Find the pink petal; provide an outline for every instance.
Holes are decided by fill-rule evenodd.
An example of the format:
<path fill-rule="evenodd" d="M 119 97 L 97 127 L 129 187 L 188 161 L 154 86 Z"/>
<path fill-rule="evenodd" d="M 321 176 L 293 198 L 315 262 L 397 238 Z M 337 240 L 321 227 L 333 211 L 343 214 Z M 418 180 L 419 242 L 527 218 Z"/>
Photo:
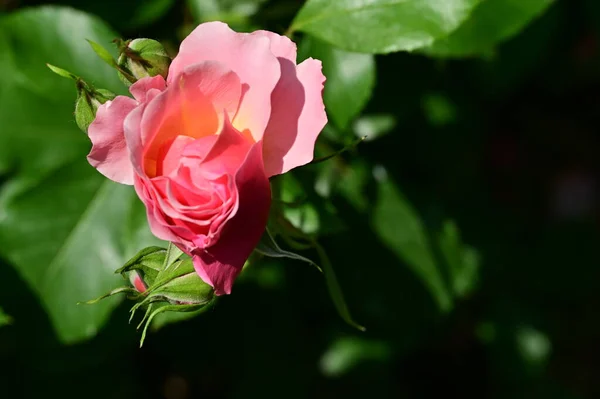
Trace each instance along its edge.
<path fill-rule="evenodd" d="M 296 64 L 297 49 L 296 44 L 292 41 L 286 36 L 280 35 L 270 31 L 260 30 L 251 33 L 252 36 L 262 36 L 267 37 L 270 41 L 270 49 L 272 54 L 279 58 L 284 58 L 289 60 Z"/>
<path fill-rule="evenodd" d="M 142 118 L 147 104 L 141 104 L 131 112 L 128 114 L 123 123 L 125 140 L 130 153 L 130 163 L 137 174 L 143 177 L 143 164 L 142 166 L 143 149 L 141 127 Z"/>
<path fill-rule="evenodd" d="M 144 152 L 143 158 L 144 162 L 143 169 L 146 174 L 151 177 L 155 176 L 159 149 L 165 143 L 179 135 L 200 138 L 217 133 L 222 124 L 223 115 L 234 115 L 237 111 L 242 94 L 241 87 L 238 76 L 219 62 L 209 61 L 193 65 L 184 69 L 164 92 L 155 97 L 144 110 L 139 131 L 141 144 Z"/>
<path fill-rule="evenodd" d="M 266 173 L 268 177 L 286 172 L 293 168 L 303 165 L 311 161 L 314 155 L 314 145 L 319 134 L 327 122 L 322 96 L 323 86 L 325 78 L 321 70 L 321 62 L 310 58 L 297 66 L 285 58 L 279 58 L 281 69 L 281 78 L 272 95 L 272 114 L 264 138 L 264 153 Z"/>
<path fill-rule="evenodd" d="M 233 125 L 243 133 L 247 128 L 256 142 L 261 139 L 267 125 L 271 111 L 271 94 L 280 76 L 279 66 L 277 60 L 271 51 L 269 38 L 262 35 L 256 35 L 235 32 L 222 22 L 209 22 L 200 25 L 189 35 L 182 42 L 179 53 L 170 66 L 168 80 L 169 86 L 173 82 L 186 66 L 209 60 L 219 61 L 226 65 L 238 75 L 245 90 L 241 104 L 237 114 L 233 120 Z"/>
<path fill-rule="evenodd" d="M 235 129 L 226 118 L 223 128 L 214 144 L 202 161 L 199 167 L 204 172 L 209 172 L 214 175 L 229 174 L 234 175 L 244 161 L 247 155 L 249 150 L 253 143 L 247 139 Z M 186 155 L 190 147 L 186 148 Z"/>
<path fill-rule="evenodd" d="M 229 294 L 235 279 L 240 272 L 244 264 L 258 243 L 265 229 L 268 217 L 271 199 L 270 186 L 264 170 L 262 156 L 262 142 L 257 142 L 251 149 L 235 177 L 236 184 L 239 196 L 239 206 L 236 213 L 225 225 L 217 242 L 211 247 L 194 251 L 193 261 L 196 271 L 203 280 L 214 287 L 216 295 Z"/>
<path fill-rule="evenodd" d="M 99 170 L 98 171 L 110 179 L 119 183 L 131 185 L 133 182 L 133 168 L 131 164 L 129 152 L 125 139 L 124 132 L 124 121 L 131 112 L 137 105 L 136 101 L 128 97 L 122 96 L 117 96 L 114 100 L 106 102 L 98 108 L 95 120 L 89 125 L 88 134 L 93 145 L 91 151 L 87 157 L 90 164 Z"/>
<path fill-rule="evenodd" d="M 132 85 L 129 89 L 131 93 L 137 101 L 141 102 L 145 102 L 147 94 L 150 90 L 155 89 L 162 91 L 166 88 L 166 83 L 163 77 L 159 75 L 153 77 L 146 77 L 139 80 Z"/>
<path fill-rule="evenodd" d="M 180 164 L 182 154 L 186 146 L 195 141 L 194 139 L 188 136 L 177 136 L 169 142 L 163 144 L 159 151 L 158 157 L 159 161 L 157 167 L 157 176 L 167 176 L 174 172 L 176 172 Z"/>
<path fill-rule="evenodd" d="M 155 199 L 153 198 L 149 189 L 150 184 L 146 179 L 136 175 L 134 182 L 134 186 L 137 194 L 144 204 L 146 208 L 146 212 L 151 232 L 158 238 L 162 240 L 181 243 L 181 240 L 169 228 L 160 211 L 155 204 L 156 204 Z"/>

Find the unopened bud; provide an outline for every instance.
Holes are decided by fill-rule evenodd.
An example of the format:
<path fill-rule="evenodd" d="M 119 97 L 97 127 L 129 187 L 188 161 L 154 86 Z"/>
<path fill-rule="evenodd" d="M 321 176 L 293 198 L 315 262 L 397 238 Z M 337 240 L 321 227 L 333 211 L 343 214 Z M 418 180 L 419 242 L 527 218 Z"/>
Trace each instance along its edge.
<path fill-rule="evenodd" d="M 166 78 L 171 60 L 163 46 L 156 40 L 142 38 L 118 43 L 121 51 L 117 61 L 118 66 L 125 71 L 126 71 L 137 80 L 147 77 L 151 77 L 160 75 Z M 123 82 L 129 85 L 132 81 L 122 73 L 118 73 Z"/>
<path fill-rule="evenodd" d="M 95 303 L 101 299 L 117 294 L 127 294 L 128 298 L 136 301 L 131 310 L 132 319 L 137 309 L 146 308 L 146 313 L 139 326 L 145 324 L 142 338 L 143 342 L 148 326 L 156 315 L 163 312 L 190 312 L 199 311 L 210 306 L 214 301 L 215 297 L 213 288 L 202 280 L 195 271 L 192 259 L 183 253 L 171 243 L 168 249 L 157 247 L 149 247 L 142 250 L 132 258 L 122 267 L 114 272 L 121 274 L 130 282 L 131 286 L 118 288 L 97 299 L 86 303 Z"/>
<path fill-rule="evenodd" d="M 75 119 L 78 126 L 82 131 L 87 132 L 89 125 L 94 121 L 98 107 L 106 102 L 115 98 L 115 94 L 105 89 L 96 89 L 82 81 L 78 81 L 78 96 L 75 107 Z"/>

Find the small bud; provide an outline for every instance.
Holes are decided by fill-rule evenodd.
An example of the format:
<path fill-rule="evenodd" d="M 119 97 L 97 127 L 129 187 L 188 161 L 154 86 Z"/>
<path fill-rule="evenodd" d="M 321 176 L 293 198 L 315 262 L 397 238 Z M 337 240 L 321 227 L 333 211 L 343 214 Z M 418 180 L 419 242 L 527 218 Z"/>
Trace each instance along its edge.
<path fill-rule="evenodd" d="M 78 126 L 82 131 L 87 132 L 89 125 L 94 121 L 98 107 L 106 102 L 115 98 L 115 94 L 105 89 L 95 89 L 81 80 L 77 81 L 78 91 L 78 96 L 75 107 L 75 119 Z"/>
<path fill-rule="evenodd" d="M 143 342 L 148 327 L 155 316 L 163 312 L 193 312 L 209 309 L 215 300 L 213 288 L 202 280 L 195 271 L 191 258 L 183 253 L 171 243 L 168 249 L 157 247 L 149 247 L 140 251 L 115 273 L 120 273 L 132 286 L 118 288 L 97 299 L 86 302 L 92 304 L 104 298 L 117 294 L 127 294 L 128 298 L 136 302 L 131 309 L 131 319 L 135 314 L 140 307 L 146 309 L 146 313 L 138 327 L 144 326 L 141 341 Z"/>
<path fill-rule="evenodd" d="M 166 78 L 171 60 L 164 48 L 158 41 L 142 38 L 128 41 L 122 41 L 118 42 L 120 49 L 120 54 L 117 61 L 118 66 L 123 70 L 126 71 L 137 80 L 146 77 L 151 77 L 160 75 Z M 129 85 L 131 80 L 119 70 L 119 75 L 123 82 Z"/>

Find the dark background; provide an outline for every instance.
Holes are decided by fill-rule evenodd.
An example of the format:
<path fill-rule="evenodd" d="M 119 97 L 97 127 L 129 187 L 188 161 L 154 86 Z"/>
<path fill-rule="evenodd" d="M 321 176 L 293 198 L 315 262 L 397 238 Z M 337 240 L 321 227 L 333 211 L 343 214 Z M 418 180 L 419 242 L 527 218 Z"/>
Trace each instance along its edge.
<path fill-rule="evenodd" d="M 326 166 L 307 167 L 295 173 L 319 212 L 331 205 L 336 209 L 334 221 L 325 220 L 320 240 L 330 256 L 354 318 L 368 328 L 363 334 L 344 324 L 335 311 L 319 272 L 301 263 L 266 260 L 238 282 L 233 295 L 222 299 L 211 313 L 152 332 L 141 350 L 135 324 L 127 325 L 129 303 L 119 306 L 95 339 L 76 345 L 62 346 L 35 295 L 10 266 L 0 266 L 0 304 L 19 321 L 0 330 L 0 396 L 8 398 L 229 398 L 276 397 L 296 398 L 379 397 L 418 398 L 600 398 L 599 242 L 598 205 L 600 98 L 600 7 L 593 1 L 559 1 L 518 35 L 498 47 L 494 58 L 443 61 L 405 52 L 377 57 L 377 86 L 364 114 L 386 113 L 395 117 L 395 129 L 380 137 L 365 142 Z M 449 218 L 459 227 L 462 241 L 475 249 L 481 259 L 472 290 L 456 299 L 450 312 L 441 312 L 423 282 L 379 239 L 371 217 L 380 193 L 370 172 L 380 164 L 413 206 L 433 237 Z M 99 15 L 125 37 L 154 37 L 175 48 L 182 35 L 194 22 L 185 4 L 173 1 L 153 22 L 142 26 L 130 25 L 132 9 L 121 1 L 67 1 L 61 2 Z M 357 207 L 344 189 L 335 190 L 325 205 L 311 187 L 318 173 L 332 165 L 369 171 L 361 191 L 366 207 Z M 265 2 L 251 20 L 254 25 L 282 33 L 302 3 L 278 0 Z M 48 2 L 3 0 L 0 9 L 7 11 Z M 326 135 L 324 142 L 335 147 L 338 143 Z"/>

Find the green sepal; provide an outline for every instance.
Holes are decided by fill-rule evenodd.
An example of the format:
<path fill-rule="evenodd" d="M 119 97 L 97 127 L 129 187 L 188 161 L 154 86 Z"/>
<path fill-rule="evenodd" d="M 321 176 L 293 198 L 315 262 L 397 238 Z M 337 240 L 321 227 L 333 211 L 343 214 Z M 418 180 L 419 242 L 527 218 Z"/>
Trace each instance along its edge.
<path fill-rule="evenodd" d="M 141 272 L 143 281 L 148 285 L 152 285 L 158 275 L 163 268 L 165 257 L 167 250 L 160 247 L 152 246 L 154 247 L 148 247 L 140 251 L 123 266 L 115 271 L 116 274 L 122 274 L 126 279 L 131 271 L 137 271 Z"/>
<path fill-rule="evenodd" d="M 204 304 L 211 300 L 213 296 L 213 288 L 209 285 L 203 282 L 194 270 L 192 265 L 192 269 L 189 273 L 177 276 L 155 289 L 148 294 L 148 298 L 154 298 L 160 301 L 165 301 L 174 304 Z M 188 261 L 191 265 L 191 260 Z"/>
<path fill-rule="evenodd" d="M 90 45 L 95 53 L 105 62 L 109 65 L 113 67 L 117 66 L 116 62 L 111 54 L 101 45 L 91 40 L 87 39 L 86 40 Z"/>
<path fill-rule="evenodd" d="M 101 300 L 117 294 L 123 294 L 121 293 L 129 294 L 130 299 L 136 299 L 140 297 L 140 293 L 133 288 L 129 287 L 119 287 L 95 299 L 77 303 L 78 305 L 83 304 L 89 305 L 97 303 Z"/>
<path fill-rule="evenodd" d="M 80 79 L 78 76 L 66 70 L 53 65 L 52 64 L 46 63 L 47 66 L 51 71 L 60 76 L 63 77 L 76 81 Z"/>
<path fill-rule="evenodd" d="M 118 70 L 119 76 L 125 79 L 128 85 L 134 83 L 138 80 L 128 71 L 122 68 L 113 57 L 109 51 L 99 44 L 91 40 L 86 39 L 92 48 L 95 53 L 105 62 L 110 66 Z"/>

